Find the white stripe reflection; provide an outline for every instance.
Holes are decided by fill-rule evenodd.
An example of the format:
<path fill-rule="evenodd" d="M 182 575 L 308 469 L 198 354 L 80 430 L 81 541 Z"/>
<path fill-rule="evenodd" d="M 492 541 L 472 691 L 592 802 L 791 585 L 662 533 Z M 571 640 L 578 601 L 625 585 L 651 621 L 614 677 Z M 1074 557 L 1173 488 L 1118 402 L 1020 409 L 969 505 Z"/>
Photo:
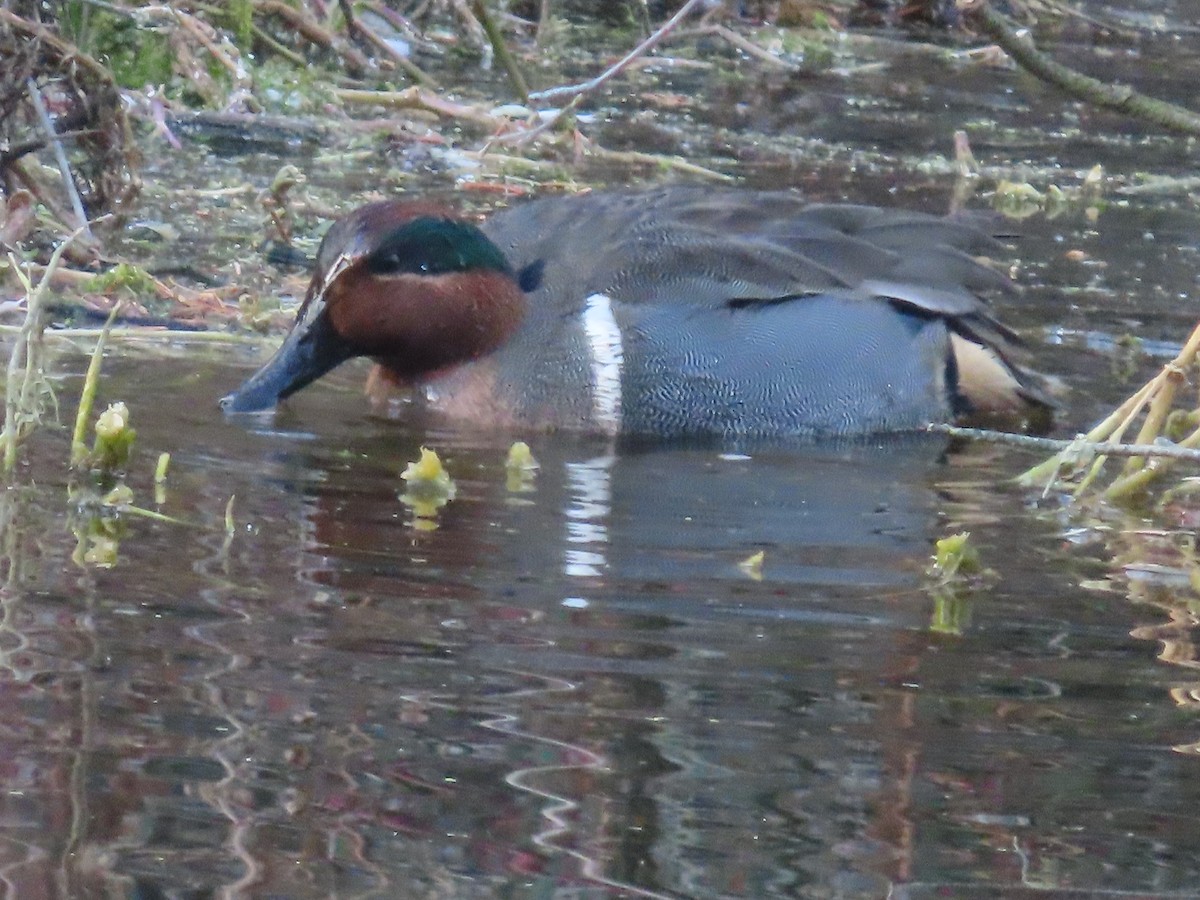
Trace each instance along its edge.
<path fill-rule="evenodd" d="M 564 557 L 564 574 L 574 577 L 592 577 L 601 575 L 607 566 L 608 530 L 606 520 L 611 510 L 611 470 L 615 460 L 615 456 L 607 455 L 580 463 L 568 463 L 566 467 L 567 478 L 571 491 L 572 500 L 566 511 L 568 547 Z"/>

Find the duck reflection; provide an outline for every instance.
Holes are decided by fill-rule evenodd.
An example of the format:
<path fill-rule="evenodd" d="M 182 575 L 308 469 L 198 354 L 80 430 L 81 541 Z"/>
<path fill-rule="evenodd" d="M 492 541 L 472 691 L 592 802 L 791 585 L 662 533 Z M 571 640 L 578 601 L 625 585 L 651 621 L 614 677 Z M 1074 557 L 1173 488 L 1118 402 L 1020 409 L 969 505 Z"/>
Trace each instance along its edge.
<path fill-rule="evenodd" d="M 333 465 L 318 452 L 302 463 L 324 474 L 303 480 L 302 580 L 324 601 L 303 642 L 335 658 L 344 687 L 399 712 L 375 738 L 409 747 L 405 770 L 418 782 L 444 786 L 436 801 L 408 811 L 408 828 L 432 840 L 447 815 L 471 838 L 458 848 L 475 876 L 538 873 L 559 881 L 606 882 L 652 892 L 680 884 L 751 895 L 796 867 L 831 872 L 846 865 L 829 816 L 852 817 L 858 854 L 872 866 L 902 856 L 895 810 L 909 745 L 891 749 L 872 729 L 903 715 L 876 688 L 897 683 L 914 665 L 908 633 L 920 633 L 930 611 L 916 580 L 933 539 L 943 444 L 923 437 L 824 447 L 650 446 L 545 436 L 530 441 L 541 468 L 519 493 L 508 489 L 502 443 L 447 433 L 434 444 L 459 488 L 432 531 L 417 529 L 397 499 L 397 474 L 418 447 L 396 449 L 395 433 L 381 430 L 349 450 L 355 465 Z M 796 834 L 770 828 L 756 847 L 730 847 L 721 834 L 759 831 L 764 818 L 795 820 Z M 765 552 L 763 581 L 750 580 L 737 564 L 757 549 Z"/>

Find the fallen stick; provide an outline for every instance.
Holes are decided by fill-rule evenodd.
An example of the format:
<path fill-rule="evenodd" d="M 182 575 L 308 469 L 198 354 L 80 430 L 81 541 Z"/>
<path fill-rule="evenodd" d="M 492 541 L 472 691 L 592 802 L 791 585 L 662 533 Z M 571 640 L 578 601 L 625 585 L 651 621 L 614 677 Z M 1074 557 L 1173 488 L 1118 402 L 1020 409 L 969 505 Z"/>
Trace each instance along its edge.
<path fill-rule="evenodd" d="M 993 10 L 987 0 L 957 0 L 957 5 L 967 22 L 985 33 L 994 40 L 1023 68 L 1042 80 L 1059 88 L 1071 96 L 1102 108 L 1109 109 L 1176 131 L 1191 135 L 1200 135 L 1200 114 L 1179 106 L 1144 95 L 1127 86 L 1108 84 L 1064 66 L 1039 51 L 1034 44 L 1011 28 L 1004 17 Z"/>
<path fill-rule="evenodd" d="M 541 101 L 579 95 L 592 92 L 623 71 L 635 60 L 662 42 L 692 11 L 701 5 L 704 0 L 688 0 L 679 10 L 658 29 L 611 67 L 591 80 L 574 85 L 560 86 L 530 94 L 530 101 Z"/>

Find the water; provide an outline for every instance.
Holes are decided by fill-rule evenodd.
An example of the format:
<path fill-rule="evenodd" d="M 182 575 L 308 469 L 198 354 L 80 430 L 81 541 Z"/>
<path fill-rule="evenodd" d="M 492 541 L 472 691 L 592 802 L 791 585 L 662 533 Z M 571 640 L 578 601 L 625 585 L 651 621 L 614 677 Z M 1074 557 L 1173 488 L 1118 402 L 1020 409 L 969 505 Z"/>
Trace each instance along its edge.
<path fill-rule="evenodd" d="M 1195 840 L 1199 792 L 1190 656 L 1174 665 L 1155 657 L 1171 645 L 1171 611 L 1187 608 L 1177 570 L 1150 569 L 1131 582 L 1113 560 L 1119 537 L 1090 534 L 1064 546 L 1064 522 L 1055 502 L 1040 504 L 1005 484 L 1020 462 L 982 448 L 953 448 L 925 440 L 831 449 L 616 447 L 562 436 L 530 436 L 541 469 L 524 485 L 509 485 L 503 461 L 510 437 L 413 428 L 356 411 L 357 388 L 348 374 L 303 395 L 269 427 L 232 425 L 198 397 L 217 397 L 241 371 L 219 365 L 191 371 L 176 359 L 112 364 L 108 388 L 154 383 L 162 398 L 187 394 L 137 421 L 142 453 L 130 476 L 140 502 L 151 503 L 150 469 L 155 450 L 176 453 L 162 511 L 203 527 L 130 519 L 113 569 L 78 568 L 63 485 L 49 476 L 7 503 L 38 510 L 7 555 L 12 582 L 4 595 L 6 877 L 12 896 L 1012 896 L 1018 887 L 1193 895 L 1200 869 Z M 940 596 L 921 574 L 936 537 L 969 528 L 993 576 L 978 586 Z M 417 526 L 398 473 L 425 442 L 443 456 L 459 488 L 430 529 Z M 934 629 L 935 616 L 949 609 L 961 635 Z M 232 494 L 237 534 L 227 541 L 222 522 Z M 738 565 L 763 550 L 761 581 Z"/>
<path fill-rule="evenodd" d="M 1200 681 L 1196 680 L 1194 515 L 1185 501 L 1160 514 L 1077 514 L 1010 481 L 1032 459 L 990 448 L 914 439 L 840 447 L 622 445 L 563 435 L 481 433 L 415 417 L 373 418 L 359 391 L 362 369 L 350 366 L 296 397 L 274 421 L 226 422 L 214 404 L 262 359 L 258 347 L 220 349 L 178 338 L 168 351 L 126 343 L 108 356 L 102 399 L 130 403 L 140 450 L 128 477 L 138 502 L 189 524 L 125 517 L 117 534 L 80 517 L 68 499 L 63 433 L 43 432 L 2 504 L 0 870 L 9 897 L 261 897 L 1194 897 L 1200 895 Z M 839 142 L 887 154 L 941 151 L 986 87 L 989 114 L 1029 130 L 974 141 L 980 156 L 1026 146 L 1030 159 L 1062 165 L 1065 183 L 1098 160 L 1116 172 L 1183 173 L 1178 139 L 1060 129 L 1059 103 L 1018 77 L 971 71 L 959 78 L 901 47 L 898 60 L 919 82 L 875 76 L 818 79 L 816 114 L 803 114 L 810 85 L 771 84 L 778 102 L 758 107 L 758 83 L 696 124 L 695 145 L 716 152 L 738 127 L 753 183 L 801 186 L 818 197 L 948 209 L 951 178 L 856 157 Z M 1013 251 L 1027 292 L 1004 300 L 1000 315 L 1030 335 L 1035 364 L 1069 383 L 1059 433 L 1079 430 L 1158 368 L 1195 322 L 1200 223 L 1194 197 L 1117 190 L 1095 218 L 1081 205 L 1022 221 Z M 217 200 L 204 218 L 170 196 L 171 160 L 164 161 L 146 215 L 172 221 L 201 264 L 256 245 L 256 212 Z M 438 449 L 457 484 L 457 497 L 429 520 L 402 503 L 400 473 L 423 445 Z M 967 529 L 991 573 L 964 588 L 939 589 L 923 574 L 936 538 Z M 190 186 L 235 170 L 257 186 L 281 163 L 266 153 L 230 161 L 193 146 L 183 156 Z M 58 390 L 70 413 L 88 349 L 55 343 Z M 357 171 L 312 178 L 318 197 L 347 197 L 372 183 L 382 158 Z M 531 479 L 511 485 L 503 460 L 513 439 L 527 439 L 542 466 Z M 829 114 L 838 94 L 873 87 L 889 97 L 856 118 Z M 828 153 L 815 161 L 766 138 L 804 123 Z M 1158 86 L 1191 92 L 1186 45 Z M 174 454 L 165 497 L 154 502 L 153 459 L 162 450 Z M 1114 56 L 1116 69 L 1164 48 L 1150 41 Z M 117 554 L 111 569 L 71 560 L 84 552 Z M 1146 339 L 1142 353 L 1120 346 L 1128 331 Z M 742 563 L 761 550 L 761 573 Z"/>

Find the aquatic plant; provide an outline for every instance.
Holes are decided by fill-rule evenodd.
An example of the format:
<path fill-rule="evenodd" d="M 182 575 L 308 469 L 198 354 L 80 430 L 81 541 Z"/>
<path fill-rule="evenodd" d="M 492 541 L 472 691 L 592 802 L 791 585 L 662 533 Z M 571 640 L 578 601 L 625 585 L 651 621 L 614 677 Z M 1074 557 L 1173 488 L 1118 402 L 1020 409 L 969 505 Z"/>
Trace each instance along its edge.
<path fill-rule="evenodd" d="M 40 425 L 48 405 L 57 406 L 56 397 L 46 377 L 44 354 L 45 309 L 53 276 L 69 246 L 82 234 L 87 226 L 81 226 L 57 246 L 36 284 L 33 283 L 32 269 L 22 264 L 13 253 L 9 253 L 10 270 L 19 282 L 24 292 L 25 315 L 8 362 L 6 374 L 4 426 L 0 436 L 0 444 L 3 448 L 3 469 L 9 474 L 16 466 L 18 446 Z"/>
<path fill-rule="evenodd" d="M 1200 367 L 1200 328 L 1198 324 L 1177 356 L 1093 428 L 1073 441 L 1064 443 L 1053 456 L 1022 474 L 1020 481 L 1027 486 L 1049 486 L 1079 476 L 1071 491 L 1078 497 L 1098 485 L 1108 463 L 1115 458 L 1125 458 L 1121 471 L 1100 491 L 1105 499 L 1124 500 L 1143 492 L 1157 479 L 1171 472 L 1180 461 L 1200 462 L 1200 406 L 1194 406 L 1194 398 L 1184 406 L 1177 405 L 1186 397 L 1181 391 Z M 1127 439 L 1136 425 L 1137 431 Z"/>
<path fill-rule="evenodd" d="M 440 509 L 456 497 L 457 487 L 435 451 L 421 446 L 419 459 L 408 464 L 400 476 L 406 483 L 406 488 L 398 498 L 412 510 L 415 518 L 412 525 L 419 530 L 430 530 L 436 527 L 435 519 Z"/>

